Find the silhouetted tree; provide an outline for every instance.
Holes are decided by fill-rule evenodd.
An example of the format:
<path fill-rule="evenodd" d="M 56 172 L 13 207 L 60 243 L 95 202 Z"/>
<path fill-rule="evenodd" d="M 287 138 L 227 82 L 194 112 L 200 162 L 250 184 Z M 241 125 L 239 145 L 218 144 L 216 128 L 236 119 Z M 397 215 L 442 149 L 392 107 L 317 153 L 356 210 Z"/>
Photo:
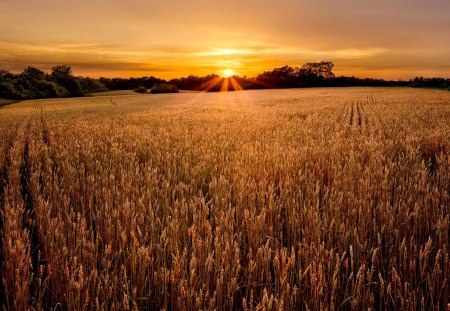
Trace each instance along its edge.
<path fill-rule="evenodd" d="M 8 78 L 12 78 L 14 75 L 8 71 L 3 69 L 0 69 L 0 79 Z"/>
<path fill-rule="evenodd" d="M 80 83 L 72 74 L 72 68 L 67 65 L 59 65 L 52 68 L 52 72 L 50 76 L 51 80 L 55 82 L 65 89 L 58 89 L 59 96 L 63 97 L 68 96 L 72 96 L 77 97 L 84 96 Z"/>
<path fill-rule="evenodd" d="M 178 89 L 187 90 L 196 90 L 203 91 L 207 88 L 211 91 L 217 91 L 221 89 L 219 83 L 213 87 L 207 86 L 209 82 L 214 81 L 218 81 L 221 79 L 219 75 L 212 74 L 205 76 L 201 77 L 193 75 L 190 75 L 187 77 L 178 78 L 170 80 L 169 83 L 175 85 Z"/>
<path fill-rule="evenodd" d="M 44 80 L 46 79 L 46 75 L 45 72 L 37 68 L 30 66 L 26 67 L 22 73 L 22 76 L 30 80 L 34 80 L 35 81 L 40 80 Z"/>
<path fill-rule="evenodd" d="M 59 66 L 54 66 L 52 69 L 51 78 L 55 80 L 61 79 L 65 79 L 73 76 L 72 74 L 72 70 L 71 66 L 67 65 L 57 65 Z"/>
<path fill-rule="evenodd" d="M 102 82 L 97 79 L 95 79 L 87 77 L 86 78 L 82 77 L 77 78 L 80 83 L 83 93 L 87 94 L 92 93 L 108 91 L 108 89 Z"/>
<path fill-rule="evenodd" d="M 119 78 L 105 78 L 103 77 L 98 80 L 110 90 L 132 90 L 137 89 L 141 86 L 146 87 L 144 88 L 150 89 L 156 84 L 163 83 L 167 81 L 151 76 L 150 77 L 146 76 L 141 78 L 131 78 L 127 79 Z"/>
<path fill-rule="evenodd" d="M 287 88 L 294 87 L 298 86 L 297 79 L 299 69 L 288 66 L 284 66 L 282 67 L 276 68 L 271 71 L 267 71 L 257 76 L 255 80 L 268 88 Z"/>
<path fill-rule="evenodd" d="M 15 75 L 5 72 L 3 72 L 0 78 L 0 96 L 13 99 L 26 99 L 41 98 L 56 97 L 56 91 L 54 85 L 46 80 L 47 76 L 44 72 L 32 66 L 28 66 L 21 74 Z"/>
<path fill-rule="evenodd" d="M 432 88 L 446 89 L 450 90 L 450 79 L 440 78 L 431 78 L 417 77 L 409 81 L 409 86 L 413 87 Z"/>
<path fill-rule="evenodd" d="M 332 71 L 334 65 L 332 62 L 324 61 L 320 61 L 322 62 L 317 62 L 307 63 L 303 65 L 299 71 L 299 75 L 302 76 L 312 76 L 319 77 L 325 79 L 331 79 L 335 77 L 334 73 Z"/>

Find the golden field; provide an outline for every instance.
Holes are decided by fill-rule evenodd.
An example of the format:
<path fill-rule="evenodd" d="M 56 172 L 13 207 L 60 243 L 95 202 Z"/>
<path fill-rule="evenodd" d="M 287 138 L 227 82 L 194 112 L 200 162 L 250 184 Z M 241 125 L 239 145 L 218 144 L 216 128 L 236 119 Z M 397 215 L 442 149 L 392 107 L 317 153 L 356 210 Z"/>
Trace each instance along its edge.
<path fill-rule="evenodd" d="M 167 95 L 124 95 L 20 102 L 0 109 L 1 304 L 5 310 L 338 310 L 445 310 L 449 308 L 450 276 L 449 245 L 450 223 L 450 92 L 401 88 L 315 89 L 250 91 L 223 93 L 186 93 Z"/>

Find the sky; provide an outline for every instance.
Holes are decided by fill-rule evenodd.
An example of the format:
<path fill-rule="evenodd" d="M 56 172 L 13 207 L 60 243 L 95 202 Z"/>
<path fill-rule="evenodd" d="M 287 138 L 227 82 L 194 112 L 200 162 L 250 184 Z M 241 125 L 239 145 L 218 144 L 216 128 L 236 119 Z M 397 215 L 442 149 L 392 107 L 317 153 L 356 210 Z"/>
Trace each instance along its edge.
<path fill-rule="evenodd" d="M 86 0 L 71 1 L 50 0 L 0 0 L 0 68 L 20 73 L 29 64 L 47 71 L 56 64 L 70 64 L 76 75 L 96 77 L 136 77 L 153 75 L 165 79 L 189 75 L 223 74 L 227 70 L 239 75 L 253 76 L 266 70 L 285 65 L 300 66 L 307 62 L 326 60 L 335 63 L 334 73 L 338 75 L 392 79 L 408 79 L 417 76 L 435 76 L 450 77 L 450 0 L 228 0 L 224 1 L 188 0 Z"/>

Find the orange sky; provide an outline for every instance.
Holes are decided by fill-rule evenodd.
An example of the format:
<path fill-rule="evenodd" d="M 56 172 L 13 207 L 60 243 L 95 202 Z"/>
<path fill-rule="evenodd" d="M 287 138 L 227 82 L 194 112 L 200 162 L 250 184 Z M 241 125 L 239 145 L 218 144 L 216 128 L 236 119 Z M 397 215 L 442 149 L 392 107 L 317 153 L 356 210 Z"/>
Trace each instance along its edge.
<path fill-rule="evenodd" d="M 450 0 L 270 0 L 228 0 L 223 2 L 199 0 L 127 0 L 80 0 L 71 2 L 58 0 L 0 0 L 0 68 L 18 72 L 29 64 L 47 70 L 56 64 L 70 64 L 77 75 L 124 77 L 151 75 L 166 78 L 184 76 L 189 74 L 202 75 L 212 73 L 223 74 L 225 69 L 231 69 L 237 74 L 250 76 L 283 65 L 301 66 L 304 62 L 326 60 L 335 62 L 335 74 L 394 79 L 407 79 L 417 76 L 439 76 L 450 77 Z"/>

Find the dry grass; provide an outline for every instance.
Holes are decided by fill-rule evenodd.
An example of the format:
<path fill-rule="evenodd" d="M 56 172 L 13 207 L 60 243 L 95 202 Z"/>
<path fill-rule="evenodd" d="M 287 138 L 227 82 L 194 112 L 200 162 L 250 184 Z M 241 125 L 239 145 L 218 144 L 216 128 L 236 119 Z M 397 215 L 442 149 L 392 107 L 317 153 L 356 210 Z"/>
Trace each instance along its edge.
<path fill-rule="evenodd" d="M 159 96 L 107 97 L 23 102 L 0 110 L 1 300 L 4 310 L 170 310 L 292 310 L 299 309 L 446 310 L 449 305 L 449 277 L 450 93 L 429 90 L 356 88 L 277 91 L 255 91 L 221 94 L 184 94 Z"/>

